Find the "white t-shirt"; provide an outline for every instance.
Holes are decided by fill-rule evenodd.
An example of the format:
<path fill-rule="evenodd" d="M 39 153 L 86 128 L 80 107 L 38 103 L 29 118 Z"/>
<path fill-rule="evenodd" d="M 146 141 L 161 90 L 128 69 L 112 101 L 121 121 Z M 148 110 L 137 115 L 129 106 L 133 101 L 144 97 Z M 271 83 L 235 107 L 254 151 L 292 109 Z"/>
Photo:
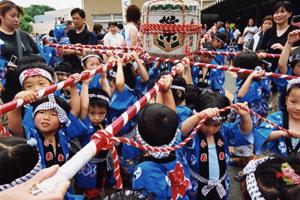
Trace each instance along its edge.
<path fill-rule="evenodd" d="M 125 38 L 126 46 L 128 47 L 132 47 L 132 43 L 130 34 L 131 35 L 133 33 L 137 33 L 138 36 L 138 30 L 136 26 L 132 23 L 129 23 L 124 26 L 125 34 Z"/>
<path fill-rule="evenodd" d="M 247 26 L 244 30 L 245 31 L 243 32 L 247 34 L 244 34 L 244 42 L 246 46 L 246 43 L 249 43 L 252 39 L 254 35 L 255 34 L 258 32 L 258 28 L 255 26 L 251 27 Z M 254 33 L 250 33 L 250 32 L 254 32 Z M 249 32 L 246 31 L 251 31 Z"/>
<path fill-rule="evenodd" d="M 124 43 L 125 42 L 123 36 L 119 33 L 114 34 L 114 35 L 110 32 L 108 32 L 104 37 L 103 39 L 105 47 L 106 46 L 110 46 L 121 47 Z"/>

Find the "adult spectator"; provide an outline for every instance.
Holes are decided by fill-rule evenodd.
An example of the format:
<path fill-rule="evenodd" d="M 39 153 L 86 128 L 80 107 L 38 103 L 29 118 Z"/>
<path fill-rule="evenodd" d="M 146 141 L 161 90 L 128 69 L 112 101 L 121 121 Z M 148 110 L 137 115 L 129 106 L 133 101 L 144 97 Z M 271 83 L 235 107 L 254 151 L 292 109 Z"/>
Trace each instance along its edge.
<path fill-rule="evenodd" d="M 96 36 L 98 43 L 102 43 L 103 37 L 104 39 L 104 34 L 102 33 L 103 27 L 101 23 L 94 23 L 93 30 L 93 34 Z"/>
<path fill-rule="evenodd" d="M 111 22 L 108 24 L 109 30 L 109 31 L 104 37 L 103 41 L 105 46 L 110 46 L 121 47 L 124 43 L 124 39 L 122 35 L 118 32 L 118 26 L 117 22 Z"/>
<path fill-rule="evenodd" d="M 71 29 L 67 34 L 67 36 L 70 40 L 71 45 L 72 44 L 79 44 L 77 43 L 83 44 L 87 44 L 94 45 L 98 44 L 97 39 L 93 33 L 89 31 L 87 26 L 85 22 L 85 11 L 79 8 L 75 8 L 71 10 L 71 15 L 73 22 L 75 28 Z M 64 50 L 63 52 L 64 56 L 64 60 L 70 62 L 74 70 L 74 72 L 76 72 L 80 73 L 83 69 L 81 65 L 80 60 L 83 56 L 82 52 L 76 51 L 78 52 L 74 52 L 74 50 Z"/>
<path fill-rule="evenodd" d="M 126 14 L 126 20 L 127 24 L 124 27 L 124 36 L 127 48 L 128 47 L 133 47 L 138 45 L 138 39 L 139 35 L 138 28 L 137 29 L 141 16 L 141 12 L 139 8 L 135 5 L 131 5 L 127 7 Z"/>
<path fill-rule="evenodd" d="M 254 25 L 254 20 L 251 18 L 249 18 L 247 26 L 244 30 L 242 37 L 243 37 L 243 41 L 244 45 L 242 46 L 246 47 L 250 45 L 249 44 L 251 41 L 254 35 L 258 32 L 258 28 L 255 26 Z"/>
<path fill-rule="evenodd" d="M 39 54 L 38 50 L 32 38 L 27 33 L 23 31 L 18 29 L 20 24 L 20 16 L 24 14 L 22 8 L 14 3 L 10 1 L 5 0 L 0 2 L 0 39 L 4 41 L 4 45 L 2 49 L 1 56 L 7 60 L 9 60 L 12 58 L 21 58 L 24 56 L 29 56 L 32 54 Z"/>
<path fill-rule="evenodd" d="M 264 50 L 269 53 L 280 54 L 287 40 L 288 34 L 292 31 L 298 28 L 290 24 L 289 19 L 291 18 L 292 14 L 292 4 L 288 1 L 281 1 L 276 4 L 273 9 L 273 15 L 274 21 L 276 25 L 272 28 L 265 32 L 264 37 L 263 37 L 261 49 Z M 300 42 L 298 42 L 293 45 L 295 46 L 299 46 Z M 274 70 L 275 70 L 276 65 L 273 66 Z"/>
<path fill-rule="evenodd" d="M 235 24 L 233 28 L 234 32 L 233 30 L 233 35 L 235 40 L 238 41 L 239 36 L 241 35 L 241 31 L 239 29 L 237 24 Z"/>
<path fill-rule="evenodd" d="M 257 50 L 255 49 L 260 49 L 261 47 L 262 40 L 264 33 L 268 30 L 273 27 L 273 17 L 271 15 L 267 15 L 269 16 L 264 17 L 262 24 L 260 28 L 259 32 L 258 32 L 254 35 L 252 40 L 247 48 L 255 52 Z"/>

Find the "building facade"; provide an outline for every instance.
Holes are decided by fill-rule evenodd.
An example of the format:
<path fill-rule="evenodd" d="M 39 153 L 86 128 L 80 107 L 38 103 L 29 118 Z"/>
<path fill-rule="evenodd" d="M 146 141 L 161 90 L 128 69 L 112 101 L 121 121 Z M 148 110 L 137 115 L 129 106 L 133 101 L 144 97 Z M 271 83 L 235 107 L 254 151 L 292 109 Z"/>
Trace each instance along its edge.
<path fill-rule="evenodd" d="M 112 21 L 123 22 L 121 0 L 82 0 L 82 6 L 86 13 L 86 21 L 91 30 L 92 28 L 94 23 L 98 22 L 102 24 L 104 28 L 106 28 L 108 23 L 108 22 Z M 217 0 L 198 0 L 200 4 L 202 7 L 206 7 Z M 143 5 L 143 4 L 146 0 L 131 0 L 131 4 L 138 5 L 141 9 Z"/>

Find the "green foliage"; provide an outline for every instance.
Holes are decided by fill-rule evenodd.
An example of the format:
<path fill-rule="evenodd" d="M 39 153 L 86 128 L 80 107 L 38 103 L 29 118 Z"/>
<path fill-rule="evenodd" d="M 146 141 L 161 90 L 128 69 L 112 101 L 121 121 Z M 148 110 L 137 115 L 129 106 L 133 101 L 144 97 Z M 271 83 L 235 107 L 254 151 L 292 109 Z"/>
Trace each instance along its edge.
<path fill-rule="evenodd" d="M 34 16 L 39 15 L 43 15 L 46 11 L 50 11 L 55 10 L 55 9 L 46 5 L 32 5 L 24 9 L 25 13 L 33 18 Z"/>
<path fill-rule="evenodd" d="M 21 30 L 25 31 L 29 33 L 31 33 L 33 29 L 32 25 L 29 23 L 33 23 L 34 21 L 34 16 L 39 15 L 43 15 L 46 11 L 50 11 L 55 10 L 55 9 L 46 5 L 31 5 L 31 6 L 24 8 L 24 16 L 21 17 L 20 22 L 20 26 Z"/>

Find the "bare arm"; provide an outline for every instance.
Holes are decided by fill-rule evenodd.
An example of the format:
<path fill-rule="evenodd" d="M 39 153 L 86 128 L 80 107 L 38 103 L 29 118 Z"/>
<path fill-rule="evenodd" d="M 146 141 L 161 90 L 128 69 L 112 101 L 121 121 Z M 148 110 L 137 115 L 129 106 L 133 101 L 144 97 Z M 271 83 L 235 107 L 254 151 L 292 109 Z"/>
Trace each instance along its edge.
<path fill-rule="evenodd" d="M 244 103 L 240 103 L 236 104 L 239 105 L 235 107 L 236 112 L 241 116 L 240 127 L 241 133 L 248 134 L 252 132 L 253 126 L 252 121 L 250 115 L 248 111 L 249 109 L 247 104 L 246 102 Z"/>
<path fill-rule="evenodd" d="M 100 77 L 99 82 L 102 88 L 105 92 L 107 92 L 108 95 L 111 96 L 111 88 L 108 81 L 107 77 L 106 70 L 103 70 L 102 74 L 101 72 L 101 79 Z"/>
<path fill-rule="evenodd" d="M 89 99 L 89 83 L 91 79 L 92 78 L 85 80 L 82 82 L 82 86 L 80 96 L 80 106 L 81 108 L 80 117 L 83 122 L 87 117 L 88 115 Z"/>
<path fill-rule="evenodd" d="M 117 66 L 116 81 L 116 87 L 119 92 L 123 91 L 125 85 L 125 81 L 123 69 L 123 63 L 121 59 L 121 58 L 118 57 Z"/>
<path fill-rule="evenodd" d="M 251 83 L 254 78 L 259 78 L 263 76 L 265 72 L 266 71 L 262 70 L 260 71 L 255 71 L 250 74 L 240 89 L 237 96 L 238 98 L 242 98 L 246 95 L 249 90 Z"/>
<path fill-rule="evenodd" d="M 138 65 L 139 71 L 140 69 L 140 74 L 142 79 L 142 83 L 144 83 L 148 81 L 149 80 L 149 76 L 146 69 L 143 64 L 141 60 L 139 58 L 136 52 L 134 51 L 132 54 L 134 58 Z"/>
<path fill-rule="evenodd" d="M 24 132 L 23 128 L 22 119 L 21 108 L 18 108 L 8 112 L 8 126 L 10 130 L 14 136 L 24 137 Z M 25 101 L 30 103 L 33 102 L 37 99 L 37 95 L 35 92 L 31 91 L 20 91 L 15 97 L 15 99 L 22 99 Z"/>

